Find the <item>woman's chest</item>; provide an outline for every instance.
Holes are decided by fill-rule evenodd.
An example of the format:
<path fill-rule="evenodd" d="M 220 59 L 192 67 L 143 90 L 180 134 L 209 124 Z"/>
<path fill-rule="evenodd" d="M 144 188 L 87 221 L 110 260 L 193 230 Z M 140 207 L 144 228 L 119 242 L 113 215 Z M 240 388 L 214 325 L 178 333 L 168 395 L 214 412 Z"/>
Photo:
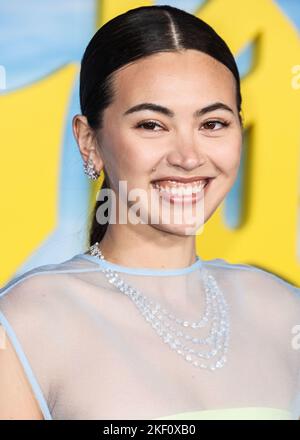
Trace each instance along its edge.
<path fill-rule="evenodd" d="M 132 303 L 124 299 L 120 301 L 107 301 L 98 309 L 93 306 L 93 313 L 89 313 L 88 306 L 83 313 L 89 314 L 81 343 L 77 348 L 75 359 L 72 353 L 66 358 L 66 371 L 70 371 L 63 383 L 64 392 L 60 393 L 61 408 L 65 407 L 62 399 L 68 399 L 72 404 L 68 410 L 71 418 L 77 418 L 106 419 L 155 418 L 160 416 L 188 411 L 243 406 L 270 406 L 281 407 L 289 398 L 288 370 L 275 348 L 266 350 L 257 349 L 256 338 L 249 338 L 248 333 L 238 332 L 237 322 L 232 322 L 232 329 L 226 363 L 222 369 L 212 370 L 195 367 L 160 337 L 151 324 Z M 188 343 L 181 338 L 185 346 L 192 345 L 197 353 L 205 352 L 209 348 Z M 180 328 L 184 334 L 191 333 L 191 329 Z"/>

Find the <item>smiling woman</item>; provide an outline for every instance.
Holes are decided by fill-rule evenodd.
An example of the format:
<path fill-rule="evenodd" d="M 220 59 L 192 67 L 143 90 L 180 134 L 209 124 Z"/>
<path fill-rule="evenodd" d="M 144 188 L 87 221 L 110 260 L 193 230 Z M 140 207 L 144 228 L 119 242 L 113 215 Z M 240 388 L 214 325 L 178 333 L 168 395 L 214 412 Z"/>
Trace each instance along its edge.
<path fill-rule="evenodd" d="M 233 56 L 225 42 L 208 24 L 188 13 L 168 6 L 138 8 L 114 18 L 99 29 L 90 42 L 82 58 L 80 93 L 81 105 L 83 116 L 76 116 L 73 121 L 74 133 L 84 160 L 91 156 L 97 173 L 104 171 L 103 189 L 109 187 L 117 193 L 118 182 L 125 179 L 130 190 L 138 187 L 150 192 L 152 181 L 168 181 L 168 190 L 175 192 L 175 180 L 190 178 L 197 181 L 203 174 L 213 177 L 210 199 L 193 214 L 206 222 L 234 184 L 241 156 L 242 136 L 241 98 L 239 73 Z M 130 225 L 113 227 L 109 221 L 99 221 L 96 215 L 104 201 L 100 196 L 95 206 L 89 244 L 102 241 L 102 248 L 108 258 L 120 262 L 123 245 L 127 263 L 137 251 L 129 249 L 128 243 L 124 242 L 124 236 L 128 236 L 128 241 L 139 238 L 145 245 L 144 233 L 139 234 L 140 226 L 135 226 L 133 231 Z M 179 241 L 178 253 L 173 252 L 172 261 L 165 245 L 154 250 L 150 241 L 151 252 L 143 254 L 152 259 L 151 264 L 180 266 L 194 261 L 195 257 L 193 238 L 178 239 L 174 234 L 172 240 Z M 172 222 L 163 224 L 162 206 L 160 206 L 159 232 L 152 227 L 146 229 L 155 241 L 162 231 L 185 235 L 187 230 L 183 221 L 180 227 Z M 117 252 L 112 250 L 112 241 L 119 244 Z M 149 217 L 145 214 L 142 221 L 151 224 Z M 151 210 L 148 202 L 147 207 L 142 204 L 143 212 Z M 170 169 L 175 172 L 171 173 L 174 178 L 170 181 Z M 194 191 L 190 184 L 187 192 Z M 183 244 L 185 253 L 180 252 Z"/>
<path fill-rule="evenodd" d="M 223 260 L 206 261 L 196 254 L 196 236 L 223 201 L 236 179 L 241 157 L 243 130 L 239 73 L 233 56 L 224 40 L 206 23 L 185 11 L 169 6 L 152 6 L 133 9 L 112 19 L 99 29 L 88 44 L 82 59 L 80 77 L 80 98 L 82 114 L 74 116 L 72 127 L 88 177 L 96 180 L 103 171 L 105 179 L 98 193 L 93 215 L 87 251 L 61 263 L 38 267 L 14 279 L 0 291 L 0 319 L 12 349 L 0 352 L 0 362 L 5 369 L 7 380 L 0 382 L 0 418 L 39 418 L 38 405 L 45 419 L 241 419 L 297 419 L 300 414 L 300 343 L 297 332 L 300 313 L 300 289 L 272 274 L 250 265 L 230 264 Z M 20 378 L 22 364 L 26 380 L 22 380 L 23 402 L 30 402 L 30 410 L 16 404 L 12 365 L 17 361 L 21 362 L 16 370 Z M 34 407 L 32 395 L 37 399 Z"/>

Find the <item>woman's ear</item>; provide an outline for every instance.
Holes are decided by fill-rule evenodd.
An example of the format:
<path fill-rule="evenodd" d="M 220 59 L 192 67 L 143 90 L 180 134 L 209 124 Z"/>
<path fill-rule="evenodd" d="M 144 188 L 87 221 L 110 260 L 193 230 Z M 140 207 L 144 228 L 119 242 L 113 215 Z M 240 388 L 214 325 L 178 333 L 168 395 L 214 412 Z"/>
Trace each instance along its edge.
<path fill-rule="evenodd" d="M 103 161 L 101 155 L 100 157 L 99 149 L 97 146 L 97 140 L 93 129 L 89 125 L 86 116 L 77 114 L 73 117 L 72 122 L 72 127 L 73 133 L 77 143 L 80 153 L 85 163 L 90 156 L 94 162 L 96 170 L 100 173 L 103 167 Z"/>

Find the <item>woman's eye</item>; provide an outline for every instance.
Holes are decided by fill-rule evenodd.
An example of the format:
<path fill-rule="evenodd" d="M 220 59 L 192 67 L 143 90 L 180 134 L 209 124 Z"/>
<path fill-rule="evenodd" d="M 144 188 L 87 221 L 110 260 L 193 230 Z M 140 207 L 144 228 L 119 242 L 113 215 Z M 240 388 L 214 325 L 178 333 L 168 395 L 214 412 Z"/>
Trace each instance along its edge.
<path fill-rule="evenodd" d="M 154 131 L 158 131 L 153 129 L 156 127 L 158 127 L 162 128 L 161 126 L 154 121 L 147 121 L 149 122 L 144 122 L 137 124 L 136 128 L 143 128 L 147 130 Z"/>
<path fill-rule="evenodd" d="M 214 129 L 214 127 L 216 124 L 220 124 L 222 129 L 223 128 L 229 126 L 230 123 L 227 121 L 212 120 L 204 123 L 203 126 L 204 127 L 209 130 L 216 131 L 220 129 L 221 128 Z"/>
<path fill-rule="evenodd" d="M 212 131 L 217 131 L 230 125 L 230 122 L 226 121 L 212 120 L 204 123 L 203 126 L 206 129 Z M 142 128 L 149 131 L 161 131 L 159 130 L 164 128 L 156 122 L 154 121 L 146 121 L 140 123 L 136 125 L 136 128 Z M 214 127 L 218 124 L 222 126 L 218 128 Z M 154 130 L 157 126 L 158 130 Z"/>

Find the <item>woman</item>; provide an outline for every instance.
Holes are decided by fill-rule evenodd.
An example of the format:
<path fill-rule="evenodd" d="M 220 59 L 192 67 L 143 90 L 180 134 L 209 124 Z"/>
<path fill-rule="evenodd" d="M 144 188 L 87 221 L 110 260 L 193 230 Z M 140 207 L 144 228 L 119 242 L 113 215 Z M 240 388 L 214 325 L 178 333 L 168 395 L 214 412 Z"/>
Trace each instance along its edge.
<path fill-rule="evenodd" d="M 6 334 L 6 350 L 1 350 L 2 379 L 0 385 L 1 418 L 90 419 L 222 419 L 297 419 L 300 414 L 300 356 L 292 332 L 299 322 L 300 290 L 276 276 L 252 266 L 229 264 L 223 260 L 203 261 L 195 252 L 195 237 L 223 200 L 235 181 L 241 157 L 242 133 L 240 78 L 234 58 L 226 44 L 208 24 L 188 13 L 170 6 L 138 7 L 114 18 L 97 31 L 88 45 L 81 63 L 80 86 L 81 115 L 73 117 L 73 131 L 84 162 L 84 171 L 94 180 L 104 171 L 105 177 L 95 208 L 88 251 L 62 263 L 38 267 L 10 282 L 0 293 L 1 322 Z M 22 395 L 21 403 L 16 404 L 16 391 Z"/>

